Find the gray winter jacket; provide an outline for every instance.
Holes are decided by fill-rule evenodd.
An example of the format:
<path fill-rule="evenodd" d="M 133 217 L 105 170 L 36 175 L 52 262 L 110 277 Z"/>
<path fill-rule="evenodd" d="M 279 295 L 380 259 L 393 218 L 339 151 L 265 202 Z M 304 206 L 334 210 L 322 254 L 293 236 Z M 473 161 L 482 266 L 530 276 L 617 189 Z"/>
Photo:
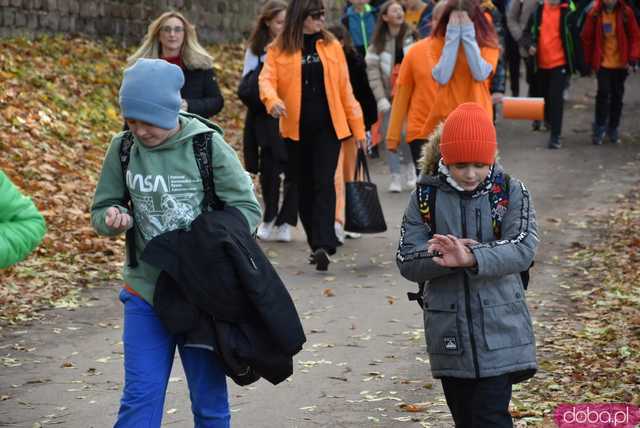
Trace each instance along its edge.
<path fill-rule="evenodd" d="M 423 298 L 425 303 L 424 314 L 426 341 L 433 377 L 475 378 L 495 376 L 510 373 L 516 382 L 534 375 L 537 366 L 534 333 L 522 283 L 519 273 L 527 269 L 533 260 L 538 242 L 537 230 L 534 211 L 530 196 L 524 184 L 511 177 L 509 203 L 501 225 L 501 240 L 497 241 L 492 228 L 488 190 L 482 191 L 477 190 L 472 194 L 457 191 L 439 176 L 426 176 L 422 174 L 419 182 L 436 186 L 435 228 L 438 233 L 470 238 L 480 243 L 470 247 L 477 260 L 477 268 L 444 268 L 424 256 L 428 240 L 434 235 L 428 224 L 423 223 L 414 190 L 402 222 L 397 264 L 402 275 L 412 282 L 426 282 Z M 496 163 L 488 181 L 503 169 Z M 486 181 L 482 189 L 491 189 L 490 183 Z"/>

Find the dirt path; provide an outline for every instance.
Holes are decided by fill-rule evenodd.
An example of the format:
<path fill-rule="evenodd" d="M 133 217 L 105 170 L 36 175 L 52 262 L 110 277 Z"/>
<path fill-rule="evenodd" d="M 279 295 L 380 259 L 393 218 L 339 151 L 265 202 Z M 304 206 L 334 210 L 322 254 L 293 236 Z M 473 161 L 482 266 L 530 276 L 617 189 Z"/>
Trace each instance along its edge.
<path fill-rule="evenodd" d="M 305 326 L 309 342 L 295 360 L 295 372 L 290 381 L 275 387 L 262 381 L 250 387 L 229 386 L 234 427 L 333 427 L 380 426 L 389 427 L 452 426 L 438 382 L 431 379 L 424 347 L 421 314 L 417 305 L 406 301 L 405 293 L 416 287 L 399 277 L 394 261 L 399 223 L 409 194 L 392 195 L 385 192 L 388 183 L 381 162 L 374 166 L 389 227 L 388 233 L 347 242 L 327 274 L 318 274 L 306 263 L 307 249 L 299 230 L 294 243 L 264 245 L 294 297 Z M 0 331 L 0 426 L 20 427 L 57 426 L 68 428 L 109 427 L 114 422 L 122 381 L 121 311 L 116 284 L 87 290 L 87 308 L 48 311 L 44 321 Z M 554 261 L 571 242 L 590 238 L 583 226 L 583 213 L 604 209 L 640 175 L 630 162 L 637 161 L 640 150 L 640 122 L 636 121 L 640 110 L 640 76 L 633 76 L 628 80 L 623 145 L 594 147 L 589 140 L 595 82 L 583 79 L 572 82 L 571 103 L 566 106 L 564 149 L 556 151 L 545 149 L 547 134 L 533 133 L 526 122 L 501 122 L 498 128 L 502 162 L 510 173 L 524 180 L 532 192 L 543 239 L 528 296 L 536 319 L 563 309 L 563 289 L 557 287 L 558 268 Z M 167 396 L 164 426 L 192 427 L 184 376 L 179 363 L 175 365 Z M 427 412 L 413 414 L 400 411 L 398 403 L 430 402 Z M 324 289 L 331 289 L 332 297 L 325 297 Z"/>

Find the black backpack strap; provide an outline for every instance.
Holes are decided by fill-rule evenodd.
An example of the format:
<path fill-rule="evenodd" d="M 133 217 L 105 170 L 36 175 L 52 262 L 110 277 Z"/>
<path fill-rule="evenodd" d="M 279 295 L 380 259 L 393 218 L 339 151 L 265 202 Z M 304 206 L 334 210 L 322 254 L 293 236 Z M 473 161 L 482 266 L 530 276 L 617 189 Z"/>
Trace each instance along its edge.
<path fill-rule="evenodd" d="M 422 282 L 418 283 L 419 287 L 418 292 L 407 292 L 407 297 L 409 301 L 416 301 L 423 310 L 424 308 L 424 302 L 423 297 L 424 289 L 426 282 Z"/>
<path fill-rule="evenodd" d="M 496 176 L 494 187 L 489 195 L 491 210 L 492 227 L 497 240 L 501 240 L 501 224 L 509 205 L 510 189 L 510 185 L 511 177 L 505 173 L 501 173 Z M 520 272 L 521 281 L 525 290 L 527 290 L 530 278 L 529 271 L 535 262 L 532 262 L 530 266 L 525 270 Z"/>
<path fill-rule="evenodd" d="M 501 239 L 501 226 L 504 216 L 508 210 L 510 193 L 510 176 L 505 173 L 498 173 L 494 179 L 494 184 L 489 194 L 489 199 L 491 210 L 491 216 L 492 228 L 497 241 Z"/>
<path fill-rule="evenodd" d="M 430 228 L 432 234 L 435 234 L 436 218 L 436 207 L 437 189 L 434 185 L 418 184 L 416 194 L 418 206 L 423 223 L 427 224 Z"/>
<path fill-rule="evenodd" d="M 435 234 L 435 225 L 436 203 L 437 187 L 425 184 L 418 184 L 416 191 L 416 195 L 418 206 L 423 223 L 429 226 L 431 235 Z M 407 292 L 407 297 L 409 301 L 416 301 L 423 310 L 424 308 L 423 294 L 426 283 L 425 281 L 418 283 L 419 288 L 417 292 Z"/>
<path fill-rule="evenodd" d="M 125 192 L 123 198 L 123 204 L 130 210 L 130 214 L 133 219 L 134 216 L 133 205 L 127 185 L 126 180 L 126 176 L 130 158 L 131 150 L 134 143 L 132 131 L 126 130 L 122 138 L 119 153 L 120 161 L 124 183 Z M 133 268 L 138 266 L 135 245 L 135 230 L 133 226 L 126 231 L 125 236 L 129 260 L 128 265 Z"/>
<path fill-rule="evenodd" d="M 212 142 L 213 132 L 208 132 L 195 135 L 193 141 L 193 148 L 195 157 L 203 184 L 204 196 L 204 203 L 203 210 L 222 210 L 224 207 L 224 202 L 219 198 L 215 192 L 215 185 L 213 177 L 212 154 Z"/>

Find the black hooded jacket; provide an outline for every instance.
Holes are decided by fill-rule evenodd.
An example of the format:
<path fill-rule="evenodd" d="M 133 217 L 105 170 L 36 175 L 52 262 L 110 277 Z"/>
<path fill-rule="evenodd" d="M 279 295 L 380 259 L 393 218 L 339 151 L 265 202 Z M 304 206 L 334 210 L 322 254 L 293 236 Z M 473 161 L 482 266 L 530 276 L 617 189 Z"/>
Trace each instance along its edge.
<path fill-rule="evenodd" d="M 185 335 L 185 346 L 196 346 L 214 350 L 222 361 L 226 374 L 239 384 L 245 385 L 263 377 L 275 385 L 292 375 L 292 356 L 299 352 L 306 339 L 297 311 L 285 286 L 269 261 L 251 235 L 246 221 L 236 208 L 225 206 L 223 210 L 205 211 L 193 221 L 189 229 L 179 229 L 157 236 L 148 243 L 142 255 L 142 260 L 162 270 L 154 296 L 154 307 L 159 317 L 172 334 Z"/>

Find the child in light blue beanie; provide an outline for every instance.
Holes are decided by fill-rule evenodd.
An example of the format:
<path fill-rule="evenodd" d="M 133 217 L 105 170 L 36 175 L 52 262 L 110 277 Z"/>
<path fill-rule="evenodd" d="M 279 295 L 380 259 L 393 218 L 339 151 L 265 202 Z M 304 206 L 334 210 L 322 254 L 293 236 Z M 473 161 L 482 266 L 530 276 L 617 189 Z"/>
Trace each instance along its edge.
<path fill-rule="evenodd" d="M 160 59 L 152 59 L 140 58 L 133 65 L 125 70 L 123 79 L 119 94 L 121 111 L 124 118 L 138 120 L 165 129 L 174 129 L 178 124 L 178 116 L 182 99 L 180 91 L 184 84 L 184 74 L 180 67 Z"/>
<path fill-rule="evenodd" d="M 127 232 L 128 254 L 143 254 L 148 242 L 166 233 L 188 228 L 208 204 L 199 164 L 203 142 L 210 156 L 202 166 L 215 183 L 215 195 L 228 206 L 236 208 L 244 217 L 249 231 L 255 230 L 262 216 L 260 206 L 256 199 L 251 178 L 244 170 L 234 150 L 224 141 L 222 128 L 194 114 L 180 111 L 181 99 L 180 90 L 185 80 L 180 67 L 159 59 L 139 59 L 125 71 L 120 92 L 120 107 L 129 130 L 118 133 L 112 140 L 105 158 L 91 208 L 91 224 L 100 235 L 115 236 Z M 194 426 L 205 428 L 230 428 L 230 413 L 225 372 L 218 356 L 209 349 L 187 346 L 182 335 L 167 329 L 153 307 L 156 284 L 161 271 L 141 260 L 123 266 L 123 286 L 119 295 L 124 308 L 123 337 L 125 379 L 115 428 L 141 427 L 161 428 L 167 386 L 176 350 L 178 350 L 189 388 Z"/>

